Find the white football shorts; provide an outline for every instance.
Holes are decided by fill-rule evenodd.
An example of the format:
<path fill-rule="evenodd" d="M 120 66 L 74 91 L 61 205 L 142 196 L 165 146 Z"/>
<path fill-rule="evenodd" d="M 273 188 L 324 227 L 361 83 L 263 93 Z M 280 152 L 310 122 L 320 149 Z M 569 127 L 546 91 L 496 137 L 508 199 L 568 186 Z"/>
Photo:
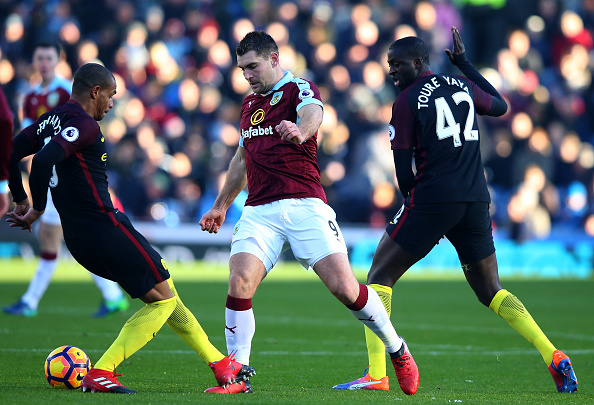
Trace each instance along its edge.
<path fill-rule="evenodd" d="M 272 268 L 285 250 L 291 249 L 296 259 L 306 268 L 311 268 L 321 259 L 334 253 L 347 253 L 347 248 L 342 234 L 336 220 L 336 215 L 332 208 L 317 198 L 304 198 L 302 199 L 285 199 L 257 206 L 245 206 L 241 217 L 234 228 L 231 249 L 231 255 L 243 252 L 253 254 L 263 262 L 268 273 Z"/>
<path fill-rule="evenodd" d="M 47 204 L 44 213 L 40 216 L 40 221 L 49 225 L 54 225 L 61 226 L 61 223 L 59 215 L 53 203 L 51 193 L 48 189 Z"/>

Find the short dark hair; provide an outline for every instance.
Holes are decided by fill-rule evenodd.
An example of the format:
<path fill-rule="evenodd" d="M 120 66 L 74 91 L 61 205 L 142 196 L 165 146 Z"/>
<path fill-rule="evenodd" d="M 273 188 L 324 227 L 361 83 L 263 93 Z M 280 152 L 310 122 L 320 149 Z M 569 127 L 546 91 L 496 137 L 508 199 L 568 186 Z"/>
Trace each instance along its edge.
<path fill-rule="evenodd" d="M 115 78 L 111 72 L 108 69 L 101 65 L 96 63 L 87 63 L 79 68 L 74 74 L 72 94 L 81 94 L 91 89 L 96 86 L 99 86 L 102 90 L 110 86 L 115 82 Z"/>
<path fill-rule="evenodd" d="M 33 49 L 33 53 L 39 48 L 53 48 L 57 53 L 57 54 L 59 58 L 62 48 L 60 44 L 60 43 L 53 41 L 40 41 L 36 42 Z"/>
<path fill-rule="evenodd" d="M 239 43 L 236 49 L 236 54 L 241 57 L 250 51 L 255 51 L 257 55 L 266 58 L 264 59 L 269 59 L 271 53 L 276 52 L 278 55 L 278 46 L 272 37 L 263 30 L 249 32 Z"/>
<path fill-rule="evenodd" d="M 389 48 L 390 51 L 397 51 L 400 55 L 407 59 L 413 60 L 418 58 L 422 59 L 428 66 L 430 64 L 429 55 L 429 51 L 424 41 L 417 37 L 411 36 L 402 38 L 392 43 Z"/>

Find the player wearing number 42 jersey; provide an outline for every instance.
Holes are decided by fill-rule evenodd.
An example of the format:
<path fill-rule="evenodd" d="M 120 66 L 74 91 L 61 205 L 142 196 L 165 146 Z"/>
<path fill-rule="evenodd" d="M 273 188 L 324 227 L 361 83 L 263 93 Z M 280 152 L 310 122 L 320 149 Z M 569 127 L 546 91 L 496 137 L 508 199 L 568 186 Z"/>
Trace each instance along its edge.
<path fill-rule="evenodd" d="M 517 331 L 536 347 L 547 365 L 559 392 L 577 392 L 577 380 L 569 358 L 553 346 L 518 299 L 500 286 L 489 212 L 490 200 L 484 175 L 479 146 L 479 133 L 475 114 L 499 116 L 506 112 L 507 106 L 500 94 L 467 60 L 462 40 L 456 28 L 452 27 L 453 51 L 445 50 L 451 62 L 463 72 L 466 77 L 432 73 L 429 64 L 429 53 L 423 41 L 415 37 L 407 37 L 394 42 L 388 50 L 389 74 L 401 92 L 394 104 L 389 134 L 394 157 L 398 182 L 406 203 L 387 227 L 376 251 L 368 277 L 368 284 L 377 291 L 389 313 L 393 286 L 410 267 L 430 252 L 443 236 L 447 237 L 456 250 L 467 280 L 480 302 L 502 317 Z M 370 366 L 363 377 L 351 382 L 334 386 L 339 389 L 389 389 L 384 350 L 379 340 L 366 329 L 366 336 Z M 412 169 L 411 161 L 414 157 L 416 173 Z"/>

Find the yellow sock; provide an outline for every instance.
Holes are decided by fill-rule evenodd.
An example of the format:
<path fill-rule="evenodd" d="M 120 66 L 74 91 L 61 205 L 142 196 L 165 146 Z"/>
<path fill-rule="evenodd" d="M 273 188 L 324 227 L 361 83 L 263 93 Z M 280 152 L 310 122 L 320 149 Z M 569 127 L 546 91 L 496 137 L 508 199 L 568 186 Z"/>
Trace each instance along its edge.
<path fill-rule="evenodd" d="M 491 310 L 503 318 L 517 331 L 537 348 L 546 364 L 548 365 L 552 362 L 553 353 L 556 349 L 544 334 L 521 302 L 514 295 L 503 289 L 498 291 L 489 306 Z"/>
<path fill-rule="evenodd" d="M 209 363 L 220 360 L 225 357 L 220 351 L 213 346 L 208 337 L 195 317 L 185 306 L 181 300 L 174 286 L 171 278 L 168 279 L 169 286 L 175 297 L 177 305 L 167 321 L 167 325 L 171 327 L 205 362 Z"/>
<path fill-rule="evenodd" d="M 174 310 L 176 306 L 176 298 L 174 297 L 169 299 L 147 304 L 128 319 L 117 338 L 94 366 L 95 368 L 109 371 L 113 371 L 122 361 L 129 357 L 149 342 L 161 328 Z"/>
<path fill-rule="evenodd" d="M 386 349 L 384 343 L 379 339 L 375 333 L 365 326 L 365 335 L 368 353 L 369 365 L 369 375 L 373 378 L 380 379 L 386 376 Z M 383 285 L 375 284 L 370 284 L 369 287 L 375 290 L 378 294 L 389 316 L 391 315 L 392 288 Z"/>

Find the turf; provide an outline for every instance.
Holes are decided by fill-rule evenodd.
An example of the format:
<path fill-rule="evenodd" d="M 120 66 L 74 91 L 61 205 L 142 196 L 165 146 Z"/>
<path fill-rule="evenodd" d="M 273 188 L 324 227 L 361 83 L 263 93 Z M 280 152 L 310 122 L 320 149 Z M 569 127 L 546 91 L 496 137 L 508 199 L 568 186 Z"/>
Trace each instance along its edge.
<path fill-rule="evenodd" d="M 125 321 L 142 304 L 136 301 L 125 314 L 98 320 L 89 316 L 98 306 L 101 297 L 87 274 L 75 264 L 65 261 L 60 264 L 53 281 L 41 303 L 38 316 L 33 318 L 14 318 L 0 313 L 0 404 L 47 403 L 111 403 L 174 404 L 190 402 L 212 403 L 312 404 L 391 403 L 401 400 L 408 403 L 534 404 L 593 403 L 594 373 L 594 280 L 504 280 L 502 285 L 520 298 L 555 345 L 570 355 L 580 383 L 578 394 L 558 394 L 539 353 L 501 319 L 480 305 L 464 281 L 404 278 L 394 290 L 392 319 L 399 333 L 405 337 L 420 368 L 421 380 L 418 394 L 408 398 L 399 390 L 393 369 L 389 368 L 390 392 L 346 391 L 331 390 L 330 386 L 359 377 L 367 365 L 367 360 L 362 328 L 342 305 L 331 296 L 315 276 L 291 264 L 281 265 L 264 281 L 253 301 L 257 324 L 251 363 L 259 373 L 252 378 L 254 394 L 226 396 L 202 394 L 203 390 L 215 384 L 211 371 L 181 339 L 165 326 L 149 344 L 118 367 L 121 382 L 140 393 L 132 396 L 118 396 L 54 389 L 44 380 L 43 361 L 52 349 L 67 344 L 80 346 L 95 362 L 114 339 Z M 197 317 L 215 345 L 224 352 L 224 311 L 227 271 L 225 267 L 199 263 L 191 266 L 170 265 L 180 296 Z M 36 262 L 0 261 L 0 306 L 10 304 L 24 292 Z"/>

